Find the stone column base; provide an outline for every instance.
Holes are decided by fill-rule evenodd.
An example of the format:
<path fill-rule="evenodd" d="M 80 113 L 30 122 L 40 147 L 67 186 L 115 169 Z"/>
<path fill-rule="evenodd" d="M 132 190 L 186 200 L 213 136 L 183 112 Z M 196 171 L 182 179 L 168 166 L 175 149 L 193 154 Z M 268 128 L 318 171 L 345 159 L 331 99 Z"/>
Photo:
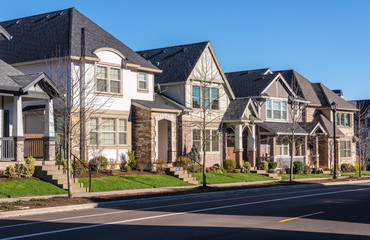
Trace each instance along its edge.
<path fill-rule="evenodd" d="M 240 168 L 243 166 L 243 151 L 235 151 L 236 164 L 237 166 L 235 167 Z"/>
<path fill-rule="evenodd" d="M 251 164 L 253 168 L 254 167 L 256 166 L 256 151 L 248 150 L 247 154 L 248 156 L 248 160 Z"/>
<path fill-rule="evenodd" d="M 43 137 L 43 144 L 44 148 L 43 152 L 44 157 L 44 161 L 55 161 L 55 137 Z"/>
<path fill-rule="evenodd" d="M 15 161 L 20 162 L 24 162 L 24 142 L 25 138 L 23 137 L 14 137 L 14 157 Z"/>

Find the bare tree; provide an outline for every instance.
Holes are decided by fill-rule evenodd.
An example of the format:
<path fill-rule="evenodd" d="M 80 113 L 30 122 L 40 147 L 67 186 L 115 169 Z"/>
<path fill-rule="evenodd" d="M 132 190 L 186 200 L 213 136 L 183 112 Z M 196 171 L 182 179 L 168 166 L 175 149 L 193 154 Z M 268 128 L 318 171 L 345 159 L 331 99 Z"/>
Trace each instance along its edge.
<path fill-rule="evenodd" d="M 359 157 L 359 177 L 362 177 L 362 164 L 365 164 L 369 156 L 367 155 L 369 150 L 368 150 L 370 146 L 370 136 L 368 135 L 369 131 L 369 126 L 367 126 L 366 120 L 368 116 L 369 106 L 366 106 L 364 101 L 358 101 L 357 103 L 357 107 L 359 110 L 358 112 L 354 114 L 355 126 L 355 131 L 357 139 L 357 143 L 356 149 L 357 147 L 357 153 Z"/>

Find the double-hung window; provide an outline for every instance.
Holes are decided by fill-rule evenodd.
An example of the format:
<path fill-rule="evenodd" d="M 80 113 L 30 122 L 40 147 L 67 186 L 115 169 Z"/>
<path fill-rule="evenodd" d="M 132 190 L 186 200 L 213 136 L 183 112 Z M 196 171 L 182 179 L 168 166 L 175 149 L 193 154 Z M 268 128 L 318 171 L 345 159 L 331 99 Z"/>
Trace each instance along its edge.
<path fill-rule="evenodd" d="M 138 81 L 138 83 L 139 87 L 137 87 L 141 90 L 148 90 L 148 78 L 147 73 L 143 72 L 139 72 Z"/>
<path fill-rule="evenodd" d="M 198 86 L 193 86 L 192 89 L 192 107 L 195 108 L 200 108 L 200 87 Z"/>
<path fill-rule="evenodd" d="M 121 93 L 121 70 L 120 68 L 97 65 L 97 75 L 96 73 L 97 78 L 97 83 L 96 90 L 100 92 L 108 92 L 116 94 L 117 93 Z"/>
<path fill-rule="evenodd" d="M 272 117 L 272 102 L 271 100 L 267 100 L 266 106 L 267 112 L 267 118 L 271 119 Z"/>
<path fill-rule="evenodd" d="M 198 129 L 193 129 L 192 134 L 193 134 L 192 138 L 193 142 L 193 145 L 196 146 L 199 151 L 201 150 L 201 131 Z"/>
<path fill-rule="evenodd" d="M 119 145 L 127 145 L 127 119 L 119 119 L 118 132 L 119 130 Z"/>
<path fill-rule="evenodd" d="M 203 92 L 202 92 L 204 100 L 203 104 L 203 108 L 208 109 L 210 108 L 210 88 L 206 87 L 201 88 L 203 89 Z"/>
<path fill-rule="evenodd" d="M 219 108 L 219 92 L 217 88 L 211 88 L 211 109 L 216 110 L 220 109 Z"/>
<path fill-rule="evenodd" d="M 341 141 L 340 144 L 340 157 L 351 157 L 351 141 Z"/>
<path fill-rule="evenodd" d="M 219 150 L 219 134 L 217 130 L 211 130 L 207 129 L 206 131 L 205 129 L 205 141 L 206 145 L 205 146 L 205 150 L 208 152 L 218 152 Z M 198 129 L 193 129 L 193 145 L 195 145 L 200 151 L 202 148 L 202 142 L 201 138 L 202 134 L 202 131 Z"/>
<path fill-rule="evenodd" d="M 276 140 L 276 155 L 285 155 L 285 156 L 289 155 L 289 143 L 287 139 L 280 139 Z"/>
<path fill-rule="evenodd" d="M 102 135 L 102 145 L 116 145 L 116 119 L 106 118 L 102 118 L 101 137 Z"/>
<path fill-rule="evenodd" d="M 339 126 L 345 126 L 350 127 L 351 125 L 351 120 L 352 114 L 348 113 L 337 113 L 337 117 L 336 118 L 338 127 Z"/>
<path fill-rule="evenodd" d="M 90 128 L 89 139 L 90 145 L 98 145 L 98 139 L 99 127 L 99 123 L 98 118 L 90 118 Z"/>
<path fill-rule="evenodd" d="M 99 66 L 98 64 L 97 69 L 97 91 L 106 92 L 108 92 L 108 67 L 104 66 Z"/>
<path fill-rule="evenodd" d="M 202 107 L 206 109 L 218 110 L 219 108 L 219 89 L 217 88 L 213 88 L 196 86 L 192 86 L 192 107 L 195 108 L 200 108 Z"/>
<path fill-rule="evenodd" d="M 113 93 L 120 93 L 121 91 L 121 70 L 118 68 L 112 68 L 111 66 L 110 71 L 110 92 Z"/>
<path fill-rule="evenodd" d="M 287 103 L 286 101 L 274 100 L 269 100 L 269 98 L 266 102 L 266 118 L 271 119 L 287 119 Z"/>

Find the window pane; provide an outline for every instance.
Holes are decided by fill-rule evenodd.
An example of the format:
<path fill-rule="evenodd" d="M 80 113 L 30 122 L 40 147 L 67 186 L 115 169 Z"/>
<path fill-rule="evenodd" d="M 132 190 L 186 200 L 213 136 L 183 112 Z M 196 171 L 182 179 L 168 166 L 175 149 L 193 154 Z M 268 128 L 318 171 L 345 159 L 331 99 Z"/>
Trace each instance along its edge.
<path fill-rule="evenodd" d="M 200 108 L 200 99 L 198 98 L 193 98 L 193 105 L 192 103 L 193 107 L 194 108 Z"/>
<path fill-rule="evenodd" d="M 279 110 L 274 110 L 273 113 L 273 118 L 277 119 L 281 119 L 281 111 Z"/>
<path fill-rule="evenodd" d="M 115 145 L 115 135 L 116 137 L 115 133 L 110 133 L 111 132 L 107 133 L 102 133 L 102 145 Z"/>
<path fill-rule="evenodd" d="M 96 132 L 90 132 L 90 145 L 98 145 L 98 133 Z"/>
<path fill-rule="evenodd" d="M 114 93 L 120 93 L 120 81 L 111 81 L 110 84 L 110 91 Z"/>
<path fill-rule="evenodd" d="M 195 145 L 200 152 L 201 149 L 201 141 L 200 130 L 196 129 L 193 129 L 193 145 Z"/>
<path fill-rule="evenodd" d="M 205 99 L 205 106 L 203 106 L 207 109 L 209 109 L 210 104 L 210 100 L 209 99 Z"/>
<path fill-rule="evenodd" d="M 212 88 L 211 91 L 211 95 L 212 99 L 218 99 L 218 89 L 216 88 Z"/>
<path fill-rule="evenodd" d="M 139 81 L 139 88 L 142 89 L 147 89 L 147 83 L 142 81 Z"/>
<path fill-rule="evenodd" d="M 127 133 L 123 132 L 120 132 L 119 135 L 119 144 L 122 145 L 127 145 Z"/>
<path fill-rule="evenodd" d="M 279 101 L 273 101 L 273 109 L 275 110 L 279 110 L 280 112 L 281 108 L 281 102 Z"/>
<path fill-rule="evenodd" d="M 271 100 L 267 100 L 267 109 L 272 109 L 272 105 Z"/>
<path fill-rule="evenodd" d="M 139 80 L 142 81 L 147 81 L 147 74 L 143 72 L 140 72 L 139 75 Z"/>
<path fill-rule="evenodd" d="M 125 119 L 119 119 L 119 131 L 123 132 L 127 131 L 127 120 Z"/>
<path fill-rule="evenodd" d="M 101 66 L 97 66 L 97 78 L 103 79 L 107 79 L 108 77 L 107 67 Z"/>
<path fill-rule="evenodd" d="M 141 72 L 139 72 L 139 88 L 142 89 L 147 89 L 147 73 Z"/>
<path fill-rule="evenodd" d="M 98 119 L 96 118 L 91 118 L 90 121 L 90 131 L 98 131 Z"/>
<path fill-rule="evenodd" d="M 344 113 L 341 113 L 341 124 L 339 125 L 344 126 Z"/>
<path fill-rule="evenodd" d="M 273 101 L 273 118 L 280 119 L 281 119 L 281 102 L 279 101 Z"/>
<path fill-rule="evenodd" d="M 120 69 L 114 68 L 110 68 L 110 79 L 115 80 L 121 80 L 120 71 L 121 73 Z"/>
<path fill-rule="evenodd" d="M 200 87 L 198 86 L 193 86 L 192 89 L 192 96 L 195 97 L 200 97 Z"/>
<path fill-rule="evenodd" d="M 97 79 L 97 91 L 107 92 L 107 80 L 101 79 Z"/>
<path fill-rule="evenodd" d="M 349 114 L 345 114 L 345 126 L 350 126 L 350 121 L 351 115 Z"/>
<path fill-rule="evenodd" d="M 218 99 L 214 99 L 212 102 L 212 109 L 214 110 L 218 110 L 219 108 L 219 100 Z"/>
<path fill-rule="evenodd" d="M 116 131 L 115 126 L 115 119 L 102 119 L 102 131 L 114 131 L 114 132 Z"/>
<path fill-rule="evenodd" d="M 272 110 L 267 110 L 267 118 L 272 118 Z"/>
<path fill-rule="evenodd" d="M 218 130 L 212 130 L 212 151 L 219 151 L 219 135 L 217 131 Z"/>
<path fill-rule="evenodd" d="M 287 102 L 283 101 L 282 104 L 282 109 L 283 111 L 287 111 Z"/>
<path fill-rule="evenodd" d="M 283 117 L 283 119 L 287 119 L 287 111 L 283 111 L 282 113 Z"/>
<path fill-rule="evenodd" d="M 210 89 L 207 87 L 205 87 L 204 90 L 204 94 L 205 98 L 209 98 L 210 96 Z"/>
<path fill-rule="evenodd" d="M 337 113 L 336 116 L 336 122 L 337 120 L 336 124 L 339 125 L 340 125 L 340 113 Z"/>
<path fill-rule="evenodd" d="M 210 146 L 210 142 L 211 138 L 210 134 L 210 130 L 207 130 L 205 131 L 206 135 L 206 140 L 205 138 L 206 142 L 206 151 L 211 151 Z"/>

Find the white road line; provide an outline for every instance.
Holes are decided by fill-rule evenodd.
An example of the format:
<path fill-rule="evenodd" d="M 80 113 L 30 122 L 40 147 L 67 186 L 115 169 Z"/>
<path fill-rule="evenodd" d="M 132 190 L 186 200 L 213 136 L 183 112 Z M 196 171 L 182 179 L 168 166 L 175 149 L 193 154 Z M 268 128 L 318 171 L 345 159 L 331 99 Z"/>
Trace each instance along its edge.
<path fill-rule="evenodd" d="M 56 219 L 39 221 L 24 223 L 9 225 L 4 226 L 0 226 L 0 230 L 1 229 L 24 226 L 31 225 L 47 223 L 50 223 L 60 221 L 70 220 L 82 218 L 87 218 L 101 216 L 116 214 L 125 213 L 135 211 L 152 210 L 162 208 L 176 207 L 180 206 L 193 205 L 205 203 L 220 202 L 225 201 L 245 199 L 251 198 L 262 197 L 292 194 L 297 193 L 310 192 L 314 191 L 325 190 L 326 189 L 312 189 L 310 190 L 300 191 L 286 192 L 269 194 L 257 195 L 241 197 L 227 198 L 212 200 L 199 201 L 195 202 L 176 204 L 167 205 L 152 207 L 142 208 L 138 209 L 126 210 L 116 211 L 112 212 L 95 214 L 70 217 Z M 347 186 L 343 189 L 348 188 Z M 340 188 L 338 189 L 342 189 L 344 188 Z"/>
<path fill-rule="evenodd" d="M 369 188 L 362 188 L 358 189 L 346 190 L 338 191 L 312 194 L 297 196 L 281 198 L 253 202 L 228 205 L 221 206 L 201 209 L 182 212 L 173 213 L 139 218 L 124 220 L 106 223 L 97 224 L 77 227 L 63 229 L 43 232 L 36 233 L 16 236 L 12 237 L 4 238 L 0 239 L 1 240 L 8 240 L 33 237 L 52 234 L 72 231 L 85 229 L 92 228 L 102 227 L 102 226 L 118 224 L 133 222 L 153 219 L 174 216 L 183 215 L 189 213 L 196 213 L 217 210 L 231 208 L 264 203 L 274 202 L 288 200 L 303 198 L 316 196 L 336 194 L 336 193 L 351 192 L 369 190 Z"/>

